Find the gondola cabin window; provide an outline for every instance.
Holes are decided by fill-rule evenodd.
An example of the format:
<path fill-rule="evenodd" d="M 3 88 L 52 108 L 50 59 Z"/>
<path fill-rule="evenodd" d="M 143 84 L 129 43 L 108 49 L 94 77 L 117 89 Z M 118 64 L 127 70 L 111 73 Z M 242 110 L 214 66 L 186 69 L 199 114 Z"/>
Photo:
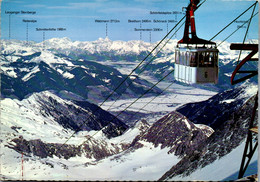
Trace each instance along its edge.
<path fill-rule="evenodd" d="M 181 48 L 176 48 L 175 55 L 175 71 L 174 75 L 176 80 L 187 83 L 217 83 L 218 77 L 218 51 L 216 48 L 196 47 L 179 47 Z"/>
<path fill-rule="evenodd" d="M 190 66 L 192 67 L 196 67 L 197 65 L 198 54 L 195 52 L 191 52 L 190 62 Z"/>
<path fill-rule="evenodd" d="M 176 64 L 180 64 L 179 57 L 180 59 L 180 52 L 177 50 L 176 49 L 175 56 L 175 62 Z"/>

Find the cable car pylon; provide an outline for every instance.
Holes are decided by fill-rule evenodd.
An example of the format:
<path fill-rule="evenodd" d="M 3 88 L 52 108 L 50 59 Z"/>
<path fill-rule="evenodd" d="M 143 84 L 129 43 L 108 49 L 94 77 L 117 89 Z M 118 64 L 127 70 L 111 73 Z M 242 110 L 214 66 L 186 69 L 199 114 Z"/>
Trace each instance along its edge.
<path fill-rule="evenodd" d="M 190 3 L 186 9 L 186 18 L 183 38 L 178 42 L 175 52 L 175 65 L 174 78 L 178 81 L 190 84 L 205 83 L 217 83 L 218 79 L 218 55 L 219 51 L 216 47 L 216 43 L 211 41 L 205 40 L 197 37 L 196 32 L 194 11 L 197 9 L 197 5 L 199 4 L 200 0 L 190 0 Z"/>

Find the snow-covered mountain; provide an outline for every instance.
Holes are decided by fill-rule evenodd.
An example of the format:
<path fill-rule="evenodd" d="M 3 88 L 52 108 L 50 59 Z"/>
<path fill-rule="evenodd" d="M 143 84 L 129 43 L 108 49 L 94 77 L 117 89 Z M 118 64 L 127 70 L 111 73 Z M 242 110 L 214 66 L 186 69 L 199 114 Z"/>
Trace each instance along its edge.
<path fill-rule="evenodd" d="M 154 45 L 147 42 L 135 40 L 131 41 L 113 41 L 108 38 L 102 39 L 104 38 L 99 38 L 98 40 L 94 41 L 87 41 L 83 42 L 77 41 L 72 41 L 68 38 L 54 38 L 45 41 L 37 45 L 40 46 L 42 45 L 40 44 L 44 44 L 46 49 L 54 49 L 58 51 L 67 55 L 68 56 L 73 54 L 79 56 L 84 53 L 88 53 L 89 55 L 97 53 L 104 54 L 109 53 L 110 51 L 110 55 L 118 55 L 131 54 L 129 53 L 135 54 L 139 54 L 143 52 L 148 52 Z"/>
<path fill-rule="evenodd" d="M 95 41 L 73 41 L 68 38 L 64 37 L 65 38 L 53 38 L 40 43 L 30 42 L 15 40 L 2 40 L 2 52 L 7 55 L 11 55 L 13 53 L 19 53 L 25 56 L 33 52 L 38 52 L 43 49 L 47 50 L 54 51 L 58 54 L 59 53 L 65 56 L 73 55 L 79 57 L 84 55 L 89 56 L 93 55 L 93 59 L 87 59 L 90 60 L 96 60 L 95 55 L 104 55 L 115 56 L 120 55 L 123 57 L 129 55 L 133 56 L 138 55 L 142 55 L 142 53 L 148 53 L 154 49 L 159 42 L 150 43 L 138 40 L 126 41 L 113 41 L 108 38 L 100 38 Z M 174 53 L 178 40 L 176 39 L 172 39 L 163 41 L 154 51 L 154 55 L 160 50 L 159 58 L 154 60 L 154 62 L 166 62 L 170 61 L 174 62 L 173 57 L 166 59 L 165 54 L 170 56 Z M 220 54 L 219 55 L 220 60 L 223 60 L 223 64 L 226 64 L 238 57 L 240 51 L 230 51 L 230 44 L 232 43 L 226 41 L 224 42 L 217 40 L 216 44 Z M 254 40 L 249 40 L 245 43 L 252 43 L 257 44 L 259 40 L 252 39 Z M 160 58 L 163 54 L 165 58 Z M 243 53 L 246 54 L 246 52 L 242 52 L 242 56 L 243 58 Z"/>
<path fill-rule="evenodd" d="M 20 101 L 15 99 L 8 98 L 1 100 L 1 148 L 0 152 L 1 160 L 1 179 L 20 179 L 20 171 L 15 164 L 18 164 L 22 154 L 24 155 L 26 169 L 24 172 L 33 170 L 34 165 L 38 166 L 39 164 L 34 164 L 30 170 L 26 161 L 30 162 L 29 166 L 36 161 L 49 169 L 53 169 L 57 163 L 48 162 L 48 159 L 55 158 L 67 160 L 71 158 L 82 158 L 82 161 L 90 160 L 98 160 L 118 153 L 124 150 L 129 146 L 129 142 L 121 141 L 120 144 L 116 145 L 106 139 L 120 135 L 129 127 L 109 113 L 94 105 L 86 101 L 76 102 L 65 100 L 48 91 L 38 93 L 34 93 L 29 97 Z M 58 162 L 58 166 L 67 169 L 65 164 Z M 100 138 L 94 138 L 95 135 L 100 136 Z M 30 179 L 29 174 L 26 178 Z M 11 161 L 17 161 L 13 164 Z"/>
<path fill-rule="evenodd" d="M 243 85 L 235 89 L 229 90 L 227 90 L 212 97 L 208 100 L 196 103 L 189 103 L 185 105 L 178 108 L 177 111 L 181 113 L 192 121 L 193 123 L 198 124 L 204 124 L 213 128 L 214 130 L 217 129 L 225 123 L 229 118 L 231 114 L 241 107 L 241 105 L 245 103 L 245 99 L 246 100 L 253 96 L 252 95 L 252 94 L 257 92 L 257 87 L 254 85 L 248 86 L 250 85 Z"/>
<path fill-rule="evenodd" d="M 35 130 L 29 131 L 33 133 L 28 133 L 27 139 L 35 138 L 33 136 L 44 138 L 45 131 L 42 131 L 42 127 L 49 126 L 47 127 L 53 128 L 48 132 L 53 133 L 52 137 L 57 137 L 65 140 L 67 138 L 61 134 L 67 135 L 68 131 L 73 132 L 90 131 L 94 130 L 95 131 L 103 130 L 103 133 L 109 138 L 120 135 L 129 127 L 109 113 L 103 110 L 97 106 L 86 101 L 71 101 L 65 100 L 48 91 L 33 94 L 27 98 L 20 101 L 16 99 L 11 99 L 7 98 L 1 101 L 2 109 L 2 116 L 1 114 L 2 123 L 11 127 L 16 128 L 18 127 L 20 132 L 22 133 L 23 129 L 28 130 L 22 126 L 30 127 L 25 124 L 27 121 L 29 125 L 35 126 Z M 12 112 L 16 109 L 16 113 Z M 13 120 L 9 121 L 11 117 Z"/>
<path fill-rule="evenodd" d="M 214 127 L 215 132 L 201 144 L 196 150 L 192 150 L 192 152 L 184 157 L 160 178 L 160 180 L 192 180 L 196 179 L 205 180 L 233 180 L 237 178 L 244 148 L 245 140 L 248 131 L 248 127 L 255 101 L 255 95 L 257 91 L 257 85 L 245 88 L 240 88 L 219 94 L 206 101 L 201 103 L 191 109 L 201 113 L 196 115 L 196 113 L 192 119 L 193 121 L 206 123 L 207 122 Z M 215 119 L 212 123 L 209 117 L 213 112 L 208 111 L 213 109 L 211 103 L 220 108 L 224 107 L 222 112 L 215 112 L 219 117 L 215 116 Z M 251 162 L 252 168 L 246 175 L 252 175 L 253 173 L 257 173 L 257 167 L 256 163 L 257 159 L 257 154 L 255 154 Z M 227 105 L 233 106 L 229 112 Z M 205 116 L 205 121 L 201 120 L 201 116 Z M 257 123 L 257 116 L 255 119 L 255 126 Z M 182 108 L 190 107 L 190 105 L 187 105 Z M 209 110 L 204 110 L 207 106 Z M 200 107 L 200 111 L 196 110 Z M 257 136 L 253 137 L 257 140 Z"/>
<path fill-rule="evenodd" d="M 100 38 L 95 41 L 72 41 L 68 38 L 53 38 L 40 43 L 30 42 L 28 43 L 24 41 L 12 40 L 2 40 L 2 50 L 4 54 L 10 54 L 16 52 L 26 54 L 26 52 L 38 52 L 43 49 L 54 51 L 58 54 L 62 54 L 65 56 L 72 57 L 74 56 L 78 58 L 84 57 L 91 61 L 92 60 L 98 60 L 98 57 L 107 55 L 107 57 L 112 56 L 116 56 L 121 55 L 123 59 L 130 55 L 136 58 L 138 57 L 141 58 L 155 47 L 158 43 L 150 43 L 142 41 L 137 40 L 127 41 L 113 41 L 107 38 Z M 177 40 L 171 41 L 171 43 L 166 45 L 162 53 L 171 53 L 172 51 L 173 45 L 177 43 Z M 131 60 L 136 61 L 132 58 Z"/>
<path fill-rule="evenodd" d="M 103 100 L 115 90 L 115 91 L 111 98 L 124 94 L 125 97 L 135 97 L 142 94 L 150 88 L 152 84 L 145 80 L 140 78 L 132 77 L 126 79 L 127 75 L 122 74 L 117 70 L 109 66 L 106 66 L 92 61 L 80 59 L 72 59 L 63 55 L 57 54 L 55 51 L 43 50 L 39 48 L 34 44 L 30 47 L 26 47 L 25 42 L 17 42 L 3 42 L 3 50 L 4 54 L 1 55 L 1 71 L 2 97 L 12 97 L 22 99 L 29 94 L 46 90 L 53 90 L 60 91 L 64 94 L 69 92 L 78 95 L 78 98 L 85 99 L 97 103 Z M 152 94 L 161 91 L 156 87 L 149 92 Z M 116 87 L 124 80 L 127 80 L 121 85 L 120 89 Z"/>
<path fill-rule="evenodd" d="M 42 109 L 42 101 L 35 98 L 35 96 L 43 95 L 47 96 L 44 100 L 52 106 L 58 103 L 48 98 L 50 97 L 58 99 L 59 108 L 66 109 L 67 113 L 59 114 L 69 116 L 75 114 L 75 108 L 82 109 L 79 105 L 62 99 L 49 92 L 35 94 L 21 101 L 7 98 L 2 101 L 1 108 L 1 123 L 4 136 L 1 145 L 1 155 L 6 160 L 0 165 L 5 179 L 21 179 L 21 170 L 13 163 L 21 163 L 21 152 L 24 152 L 24 179 L 35 179 L 104 180 L 187 180 L 219 180 L 227 178 L 239 169 L 239 163 L 232 160 L 240 161 L 242 155 L 243 145 L 247 131 L 247 122 L 251 115 L 255 95 L 258 87 L 253 85 L 249 87 L 242 87 L 218 94 L 205 102 L 197 103 L 198 110 L 203 111 L 205 107 L 215 100 L 214 105 L 222 107 L 223 103 L 228 104 L 233 102 L 237 104 L 232 111 L 224 124 L 214 129 L 201 123 L 195 124 L 191 121 L 197 118 L 189 118 L 178 112 L 171 112 L 150 126 L 145 121 L 141 121 L 131 128 L 125 131 L 122 135 L 108 139 L 103 131 L 81 131 L 74 135 L 66 144 L 62 145 L 67 138 L 72 134 L 73 130 L 64 126 L 56 120 L 60 116 Z M 217 168 L 219 176 L 215 174 L 213 169 Z M 212 113 L 203 112 L 203 115 L 211 115 Z M 189 103 L 181 108 L 190 107 Z M 18 111 L 14 116 L 12 110 Z M 76 114 L 73 118 L 81 117 Z M 218 115 L 225 115 L 224 111 Z M 224 119 L 220 116 L 216 120 Z M 225 166 L 219 167 L 223 162 Z M 39 174 L 39 170 L 44 171 Z M 252 161 L 255 162 L 255 156 Z"/>
<path fill-rule="evenodd" d="M 146 129 L 149 125 L 144 122 L 137 123 L 135 127 L 131 129 L 119 120 L 109 113 L 103 110 L 97 106 L 86 101 L 71 101 L 63 99 L 56 95 L 55 92 L 43 91 L 45 92 L 35 93 L 27 98 L 21 100 L 6 98 L 1 101 L 1 138 L 0 142 L 1 148 L 0 152 L 1 160 L 0 169 L 1 167 L 1 179 L 22 179 L 20 174 L 21 170 L 17 166 L 20 162 L 21 156 L 23 155 L 25 170 L 23 171 L 27 179 L 32 179 L 36 175 L 29 175 L 30 172 L 35 171 L 35 166 L 38 169 L 43 169 L 42 173 L 38 173 L 46 178 L 51 179 L 56 175 L 53 169 L 59 167 L 63 170 L 68 170 L 68 164 L 63 162 L 69 160 L 76 170 L 75 159 L 80 159 L 79 165 L 89 162 L 99 160 L 109 156 L 114 155 L 127 149 L 130 145 L 131 139 Z M 125 131 L 125 136 L 112 140 L 111 138 L 121 135 Z"/>
<path fill-rule="evenodd" d="M 209 136 L 212 134 L 213 130 L 206 126 L 202 130 L 202 124 L 199 128 L 181 114 L 173 111 L 162 118 L 156 122 L 142 135 L 137 136 L 131 145 L 135 145 L 137 148 L 142 146 L 141 141 L 152 143 L 156 147 L 160 146 L 162 149 L 168 147 L 169 153 L 173 153 L 178 156 L 183 156 L 197 148 L 199 144 L 205 140 Z"/>

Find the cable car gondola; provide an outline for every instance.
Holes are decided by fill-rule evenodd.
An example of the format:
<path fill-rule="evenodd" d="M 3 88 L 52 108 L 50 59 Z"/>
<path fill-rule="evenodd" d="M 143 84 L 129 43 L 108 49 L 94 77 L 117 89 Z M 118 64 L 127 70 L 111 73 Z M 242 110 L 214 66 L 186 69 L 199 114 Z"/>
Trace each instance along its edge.
<path fill-rule="evenodd" d="M 196 34 L 194 12 L 197 8 L 197 4 L 199 3 L 199 0 L 191 0 L 191 2 L 187 8 L 186 13 L 186 20 L 185 24 L 184 35 L 182 39 L 178 43 L 175 52 L 175 63 L 174 78 L 178 81 L 190 84 L 207 83 L 217 83 L 218 79 L 218 55 L 219 51 L 216 47 L 216 43 L 206 40 L 198 38 Z M 189 36 L 191 33 L 191 39 Z M 191 32 L 188 31 L 191 30 Z"/>

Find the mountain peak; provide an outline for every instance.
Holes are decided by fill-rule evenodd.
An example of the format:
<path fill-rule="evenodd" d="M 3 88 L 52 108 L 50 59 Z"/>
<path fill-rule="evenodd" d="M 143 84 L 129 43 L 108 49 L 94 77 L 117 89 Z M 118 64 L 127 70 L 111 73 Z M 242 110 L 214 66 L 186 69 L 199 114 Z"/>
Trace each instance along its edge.
<path fill-rule="evenodd" d="M 109 113 L 103 110 L 97 106 L 86 101 L 74 101 L 74 102 L 63 99 L 56 95 L 54 91 L 44 91 L 39 93 L 34 93 L 21 101 L 21 105 L 25 105 L 30 108 L 36 112 L 40 112 L 42 116 L 61 125 L 64 128 L 73 130 L 77 132 L 80 131 L 100 130 L 107 126 L 108 128 L 106 131 L 106 136 L 110 138 L 119 135 L 129 127 Z M 113 133 L 114 129 L 118 133 Z"/>
<path fill-rule="evenodd" d="M 249 99 L 254 96 L 257 92 L 257 85 L 252 84 L 248 85 L 243 85 L 238 87 L 234 89 L 227 90 L 218 94 L 203 102 L 191 103 L 186 104 L 178 108 L 177 111 L 181 113 L 194 123 L 199 124 L 204 124 L 209 126 L 215 130 L 223 125 L 228 119 L 232 113 Z"/>
<path fill-rule="evenodd" d="M 106 41 L 110 41 L 110 40 L 107 35 L 104 40 Z"/>
<path fill-rule="evenodd" d="M 132 145 L 139 146 L 142 141 L 150 142 L 156 146 L 161 146 L 161 148 L 170 147 L 169 153 L 174 153 L 181 156 L 187 154 L 191 150 L 195 149 L 202 141 L 206 140 L 207 136 L 204 131 L 197 127 L 184 116 L 182 114 L 173 111 L 156 122 L 141 136 L 137 136 Z"/>
<path fill-rule="evenodd" d="M 105 38 L 104 38 L 101 37 L 96 40 L 99 42 L 111 42 L 112 40 L 111 41 L 107 35 Z"/>
<path fill-rule="evenodd" d="M 61 37 L 63 38 L 52 38 L 45 41 L 54 42 L 61 42 L 59 43 L 66 42 L 72 42 L 70 38 L 66 37 Z"/>

